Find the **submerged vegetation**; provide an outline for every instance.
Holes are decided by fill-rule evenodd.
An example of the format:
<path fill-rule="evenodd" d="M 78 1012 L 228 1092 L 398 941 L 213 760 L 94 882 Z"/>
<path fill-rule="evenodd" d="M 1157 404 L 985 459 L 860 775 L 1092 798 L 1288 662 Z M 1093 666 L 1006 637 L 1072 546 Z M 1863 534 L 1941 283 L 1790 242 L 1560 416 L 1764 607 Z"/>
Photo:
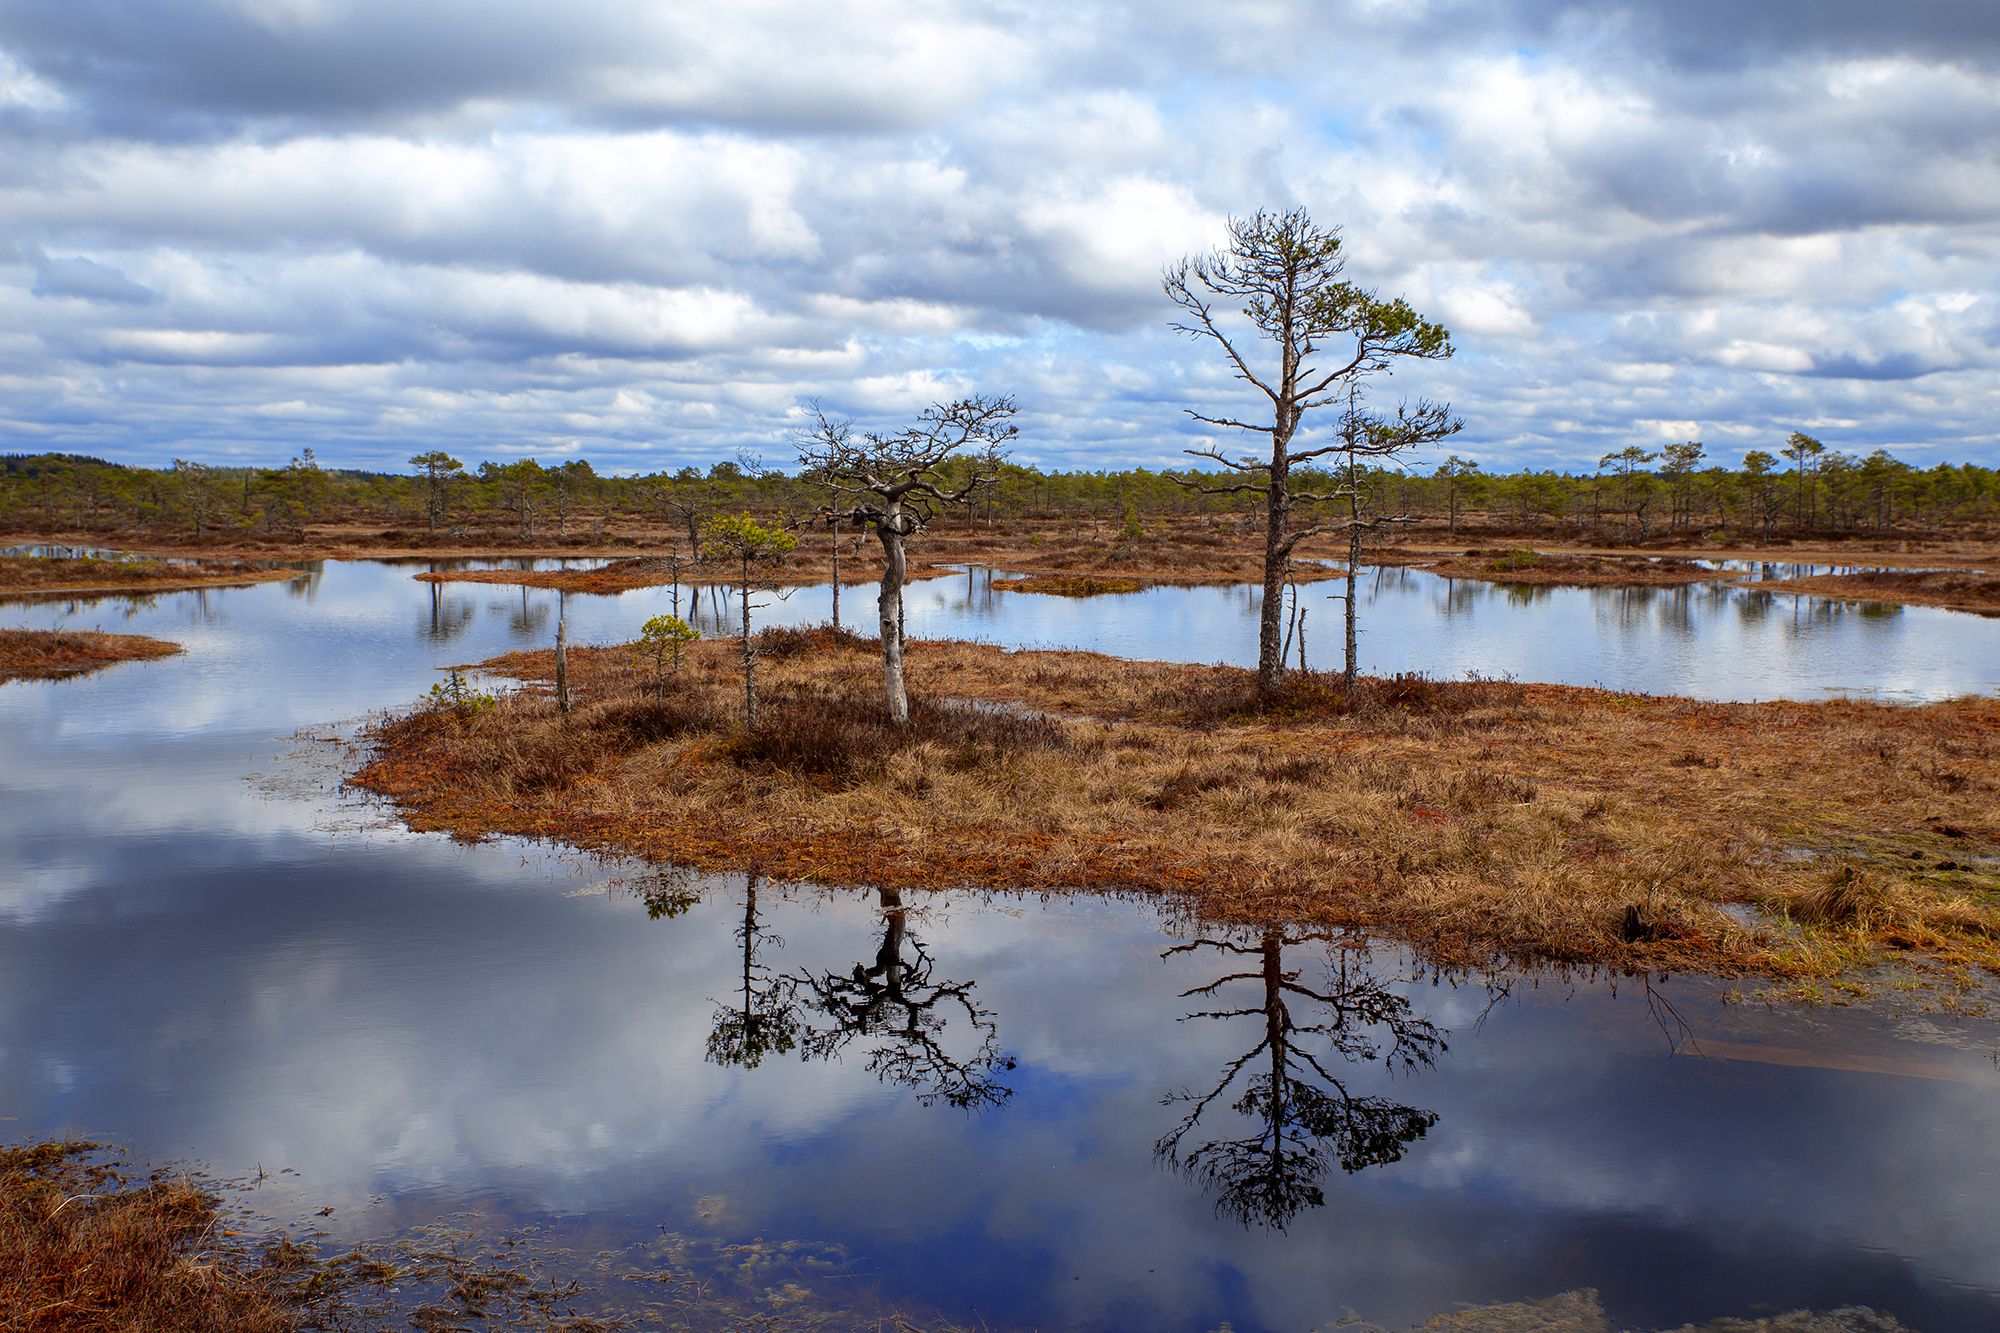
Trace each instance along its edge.
<path fill-rule="evenodd" d="M 572 1250 L 562 1236 L 530 1228 L 499 1229 L 483 1218 L 450 1218 L 356 1247 L 336 1245 L 321 1233 L 270 1226 L 240 1206 L 248 1185 L 221 1184 L 189 1171 L 136 1169 L 122 1155 L 86 1141 L 63 1139 L 0 1148 L 0 1329 L 18 1333 L 381 1333 L 391 1330 L 514 1330 L 520 1333 L 618 1333 L 623 1330 L 757 1329 L 775 1333 L 844 1328 L 910 1333 L 954 1327 L 939 1320 L 917 1324 L 873 1295 L 837 1244 L 755 1239 L 731 1242 L 661 1230 L 653 1240 L 621 1250 Z"/>
<path fill-rule="evenodd" d="M 837 1244 L 754 1239 L 735 1243 L 663 1230 L 654 1240 L 622 1250 L 574 1251 L 561 1236 L 531 1228 L 500 1233 L 473 1220 L 432 1224 L 401 1236 L 347 1248 L 269 1227 L 232 1205 L 215 1183 L 185 1171 L 144 1171 L 90 1142 L 52 1140 L 0 1149 L 0 1328 L 17 1333 L 384 1333 L 394 1329 L 593 1333 L 735 1329 L 793 1333 L 840 1328 L 889 1333 L 946 1333 L 962 1326 L 941 1318 L 917 1316 L 882 1301 Z M 1610 1322 L 1595 1291 L 1579 1289 L 1540 1301 L 1468 1307 L 1432 1318 L 1419 1333 L 1611 1333 L 1625 1326 Z M 1689 1325 L 1673 1333 L 1907 1333 L 1895 1318 L 1852 1306 L 1825 1313 L 1802 1311 Z M 1344 1319 L 1363 1333 L 1390 1333 L 1380 1326 Z"/>
<path fill-rule="evenodd" d="M 91 631 L 0 629 L 0 682 L 19 679 L 58 678 L 88 673 L 120 662 L 164 657 L 182 652 L 180 645 L 148 636 Z"/>
<path fill-rule="evenodd" d="M 911 724 L 897 728 L 880 705 L 877 644 L 826 628 L 759 634 L 760 726 L 745 728 L 721 645 L 697 645 L 667 691 L 631 649 L 577 650 L 570 664 L 577 705 L 566 721 L 536 691 L 516 691 L 485 714 L 426 708 L 382 724 L 358 785 L 395 799 L 415 826 L 475 836 L 504 830 L 711 869 L 756 867 L 775 878 L 922 888 L 982 885 L 1048 890 L 1156 890 L 1182 895 L 1210 918 L 1363 927 L 1396 935 L 1443 962 L 1549 961 L 1826 977 L 1892 955 L 1946 963 L 2000 963 L 2000 700 L 1968 699 L 1917 707 L 1852 702 L 1723 704 L 1504 682 L 1364 678 L 1349 692 L 1336 677 L 1291 672 L 1273 692 L 1240 669 L 1129 662 L 1086 653 L 1012 652 L 960 642 L 910 645 Z M 547 653 L 498 658 L 491 670 L 546 680 Z"/>

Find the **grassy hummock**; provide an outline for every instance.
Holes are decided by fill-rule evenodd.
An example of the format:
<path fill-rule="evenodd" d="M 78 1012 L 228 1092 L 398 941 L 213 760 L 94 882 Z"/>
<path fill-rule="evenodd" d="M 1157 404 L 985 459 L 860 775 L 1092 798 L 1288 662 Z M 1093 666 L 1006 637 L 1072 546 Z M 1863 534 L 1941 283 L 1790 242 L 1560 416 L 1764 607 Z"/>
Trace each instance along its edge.
<path fill-rule="evenodd" d="M 58 678 L 86 673 L 124 661 L 157 658 L 182 652 L 180 645 L 148 636 L 87 631 L 0 629 L 0 682 L 19 679 Z"/>
<path fill-rule="evenodd" d="M 1726 704 L 1507 682 L 1364 678 L 1351 695 L 1332 677 L 1301 675 L 1264 700 L 1246 671 L 945 642 L 909 646 L 914 721 L 905 733 L 883 717 L 874 643 L 824 628 L 762 635 L 760 729 L 741 729 L 733 644 L 702 644 L 664 684 L 630 647 L 571 651 L 576 709 L 564 720 L 541 691 L 519 690 L 489 708 L 424 707 L 380 725 L 357 785 L 393 799 L 413 826 L 464 835 L 528 834 L 712 870 L 754 868 L 777 879 L 902 887 L 1171 892 L 1214 919 L 1345 924 L 1396 936 L 1443 963 L 1555 962 L 1822 978 L 1889 956 L 1991 967 L 2000 954 L 2000 699 L 1972 698 L 1917 707 L 1853 702 Z M 548 653 L 497 658 L 488 668 L 536 682 L 552 671 Z"/>
<path fill-rule="evenodd" d="M 87 593 L 164 592 L 204 587 L 238 586 L 299 577 L 296 570 L 261 566 L 241 559 L 165 560 L 139 558 L 115 559 L 86 556 L 0 556 L 0 598 L 30 599 Z"/>

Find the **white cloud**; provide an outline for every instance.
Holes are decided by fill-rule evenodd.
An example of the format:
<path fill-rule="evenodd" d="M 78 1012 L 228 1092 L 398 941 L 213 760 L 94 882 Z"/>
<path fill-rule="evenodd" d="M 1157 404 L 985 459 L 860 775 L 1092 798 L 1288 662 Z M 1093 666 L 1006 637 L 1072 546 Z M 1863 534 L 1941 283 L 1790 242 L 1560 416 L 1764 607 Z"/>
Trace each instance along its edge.
<path fill-rule="evenodd" d="M 900 418 L 937 392 L 1014 390 L 1032 415 L 1022 457 L 1090 466 L 1178 462 L 1189 390 L 1214 378 L 1203 348 L 1166 335 L 1158 269 L 1219 239 L 1228 213 L 1301 202 L 1346 231 L 1352 279 L 1412 300 L 1453 329 L 1459 357 L 1399 374 L 1392 391 L 1450 397 L 1487 465 L 1582 463 L 1648 421 L 1694 419 L 1733 438 L 1781 435 L 1809 416 L 1851 421 L 1834 445 L 1994 459 L 1993 398 L 1977 388 L 2000 342 L 1987 292 L 2000 282 L 2000 54 L 1949 13 L 1881 23 L 1842 9 L 1810 25 L 1737 5 L 1576 10 L 1556 5 L 1199 8 L 762 0 L 726 14 L 613 0 L 568 7 L 295 0 L 106 26 L 94 0 L 22 0 L 0 26 L 0 381 L 11 386 L 5 421 L 21 440 L 147 462 L 205 450 L 278 462 L 309 441 L 331 462 L 405 458 L 412 430 L 449 430 L 454 450 L 575 449 L 609 466 L 701 461 L 780 444 L 799 398 Z"/>

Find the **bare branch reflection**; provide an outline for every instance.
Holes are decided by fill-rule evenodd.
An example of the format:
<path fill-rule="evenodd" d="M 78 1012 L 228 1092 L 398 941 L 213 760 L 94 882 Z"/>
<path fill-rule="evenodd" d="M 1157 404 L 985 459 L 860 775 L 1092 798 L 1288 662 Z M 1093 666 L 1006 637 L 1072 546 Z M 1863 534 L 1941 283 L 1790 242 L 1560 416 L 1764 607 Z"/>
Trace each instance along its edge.
<path fill-rule="evenodd" d="M 718 1004 L 707 1046 L 707 1059 L 718 1065 L 755 1069 L 767 1054 L 786 1054 L 797 1048 L 801 1030 L 796 1001 L 797 985 L 792 978 L 775 975 L 769 965 L 758 962 L 759 947 L 783 948 L 783 939 L 758 923 L 758 877 L 753 871 L 747 878 L 743 919 L 735 932 L 741 948 L 740 993 L 733 1004 Z"/>
<path fill-rule="evenodd" d="M 1361 943 L 1331 933 L 1294 931 L 1272 926 L 1249 942 L 1228 938 L 1201 938 L 1169 948 L 1162 958 L 1211 949 L 1241 968 L 1182 993 L 1182 998 L 1214 999 L 1247 984 L 1257 989 L 1242 1005 L 1196 1010 L 1180 1020 L 1260 1018 L 1261 1036 L 1254 1046 L 1225 1066 L 1218 1081 L 1205 1092 L 1182 1089 L 1162 1101 L 1187 1108 L 1181 1121 L 1155 1144 L 1155 1157 L 1214 1193 L 1216 1212 L 1245 1224 L 1283 1230 L 1300 1211 L 1325 1204 L 1321 1181 L 1335 1165 L 1347 1173 L 1395 1162 L 1438 1121 L 1435 1114 L 1376 1094 L 1356 1094 L 1337 1071 L 1343 1063 L 1373 1063 L 1404 1073 L 1431 1066 L 1446 1049 L 1445 1034 L 1377 976 Z M 1285 966 L 1284 950 L 1312 943 L 1327 944 L 1324 989 L 1304 984 L 1301 968 Z M 1203 1139 L 1198 1133 L 1213 1107 L 1234 1089 L 1228 1108 L 1248 1123 L 1240 1136 Z"/>
<path fill-rule="evenodd" d="M 1002 1105 L 1013 1093 L 997 1076 L 1016 1065 L 999 1047 L 995 1017 L 974 998 L 975 983 L 940 979 L 934 958 L 910 928 L 899 890 L 881 889 L 882 938 L 872 963 L 858 962 L 847 972 L 805 973 L 796 977 L 804 1003 L 825 1021 L 804 1034 L 801 1049 L 806 1058 L 835 1059 L 857 1040 L 867 1046 L 866 1067 L 884 1081 L 910 1087 L 924 1106 L 940 1102 L 964 1109 Z"/>

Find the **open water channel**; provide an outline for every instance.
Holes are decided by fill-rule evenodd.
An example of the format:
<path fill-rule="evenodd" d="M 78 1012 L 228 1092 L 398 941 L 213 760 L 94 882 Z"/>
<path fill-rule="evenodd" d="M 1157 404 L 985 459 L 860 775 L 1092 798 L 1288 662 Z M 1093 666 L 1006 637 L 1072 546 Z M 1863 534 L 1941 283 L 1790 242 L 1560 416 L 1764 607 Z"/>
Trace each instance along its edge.
<path fill-rule="evenodd" d="M 450 1215 L 541 1232 L 582 1251 L 674 1242 L 771 1313 L 845 1303 L 991 1327 L 1299 1330 L 1353 1316 L 1397 1328 L 1455 1308 L 1594 1288 L 1617 1326 L 1651 1329 L 1777 1310 L 1867 1304 L 1928 1332 L 2000 1328 L 2000 1021 L 1872 1006 L 1804 1009 L 1734 1003 L 1723 984 L 1676 978 L 1432 975 L 1393 948 L 1299 932 L 1195 933 L 1162 902 L 808 889 L 733 878 L 696 879 L 503 839 L 471 847 L 407 831 L 337 786 L 359 720 L 423 695 L 441 667 L 551 640 L 555 593 L 413 581 L 421 563 L 319 564 L 289 585 L 0 607 L 0 624 L 134 630 L 183 642 L 186 654 L 65 682 L 0 685 L 0 1124 L 14 1141 L 70 1130 L 232 1175 L 271 1172 L 252 1202 L 277 1218 L 311 1214 L 339 1241 L 386 1236 Z M 1495 674 L 1728 698 L 1855 692 L 1912 700 L 2000 688 L 2000 620 L 1777 596 L 1749 585 L 1531 593 L 1384 569 L 1364 583 L 1364 667 Z M 1241 660 L 1255 605 L 1244 589 L 1172 590 L 1078 601 L 996 592 L 976 570 L 911 588 L 910 631 L 1188 660 Z M 568 600 L 575 642 L 621 642 L 667 601 L 665 589 Z M 773 602 L 764 623 L 823 619 L 823 587 Z M 1330 646 L 1338 602 L 1308 617 Z M 704 592 L 704 617 L 734 615 Z"/>

